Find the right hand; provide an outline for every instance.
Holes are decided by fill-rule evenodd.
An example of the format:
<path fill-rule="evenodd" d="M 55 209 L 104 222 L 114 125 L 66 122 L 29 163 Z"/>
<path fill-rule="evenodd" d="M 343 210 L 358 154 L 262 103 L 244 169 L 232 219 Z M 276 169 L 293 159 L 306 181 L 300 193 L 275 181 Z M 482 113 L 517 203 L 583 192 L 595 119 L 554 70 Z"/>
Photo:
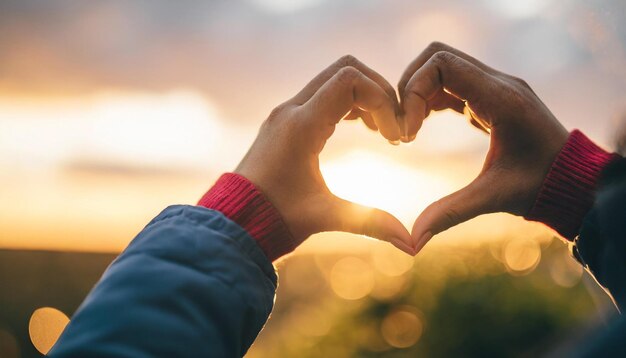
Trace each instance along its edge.
<path fill-rule="evenodd" d="M 472 124 L 491 134 L 490 146 L 481 172 L 468 186 L 435 202 L 425 209 L 413 224 L 412 235 L 417 253 L 435 235 L 449 228 L 482 214 L 497 212 L 506 212 L 516 215 L 526 215 L 533 204 L 552 163 L 567 140 L 568 132 L 541 101 L 525 81 L 498 71 L 480 62 L 467 54 L 441 43 L 433 43 L 412 62 L 404 73 L 399 83 L 399 90 L 409 139 L 414 137 L 431 110 L 452 109 L 461 113 L 468 110 L 472 117 Z"/>

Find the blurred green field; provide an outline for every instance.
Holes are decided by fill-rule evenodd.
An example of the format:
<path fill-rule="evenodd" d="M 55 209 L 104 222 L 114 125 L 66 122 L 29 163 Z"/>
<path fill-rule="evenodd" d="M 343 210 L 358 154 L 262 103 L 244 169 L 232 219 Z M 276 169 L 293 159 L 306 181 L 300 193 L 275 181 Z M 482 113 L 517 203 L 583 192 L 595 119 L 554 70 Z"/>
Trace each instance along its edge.
<path fill-rule="evenodd" d="M 291 257 L 278 268 L 281 278 L 275 310 L 266 328 L 250 351 L 248 357 L 519 357 L 558 352 L 566 349 L 614 312 L 610 302 L 568 254 L 566 245 L 556 238 L 545 237 L 538 240 L 505 240 L 471 246 L 465 245 L 436 246 L 411 259 L 382 244 L 368 255 L 312 255 Z M 540 251 L 538 257 L 527 251 L 534 246 Z"/>

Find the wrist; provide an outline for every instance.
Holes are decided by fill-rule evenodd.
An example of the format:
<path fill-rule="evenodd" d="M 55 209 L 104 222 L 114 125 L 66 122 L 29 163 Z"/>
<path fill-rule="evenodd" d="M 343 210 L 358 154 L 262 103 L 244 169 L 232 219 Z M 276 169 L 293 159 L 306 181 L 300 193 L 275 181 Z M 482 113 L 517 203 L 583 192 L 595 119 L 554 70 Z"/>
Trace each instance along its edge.
<path fill-rule="evenodd" d="M 230 219 L 242 227 L 258 244 L 269 259 L 273 261 L 295 249 L 297 244 L 284 222 L 280 213 L 274 206 L 256 186 L 242 175 L 231 173 L 226 173 L 221 176 L 214 185 L 200 200 L 198 205 L 221 212 Z"/>
<path fill-rule="evenodd" d="M 601 173 L 606 166 L 619 157 L 615 154 L 608 153 L 594 143 L 578 130 L 574 130 L 554 161 L 543 182 L 534 204 L 528 214 L 523 217 L 528 220 L 541 222 L 552 228 L 565 238 L 571 241 L 578 233 L 583 219 L 592 206 L 595 198 L 595 194 Z"/>

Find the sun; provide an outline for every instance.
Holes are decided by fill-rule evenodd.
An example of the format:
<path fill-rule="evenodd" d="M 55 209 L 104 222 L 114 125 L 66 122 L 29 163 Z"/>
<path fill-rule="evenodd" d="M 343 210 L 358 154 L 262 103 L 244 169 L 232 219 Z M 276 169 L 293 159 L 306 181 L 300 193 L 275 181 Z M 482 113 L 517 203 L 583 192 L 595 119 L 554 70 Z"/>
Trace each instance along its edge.
<path fill-rule="evenodd" d="M 445 179 L 433 174 L 426 173 L 383 155 L 368 150 L 356 150 L 321 164 L 321 171 L 330 190 L 336 195 L 344 199 L 360 204 L 385 210 L 394 215 L 405 225 L 409 227 L 420 212 L 434 201 L 450 192 L 452 185 Z"/>

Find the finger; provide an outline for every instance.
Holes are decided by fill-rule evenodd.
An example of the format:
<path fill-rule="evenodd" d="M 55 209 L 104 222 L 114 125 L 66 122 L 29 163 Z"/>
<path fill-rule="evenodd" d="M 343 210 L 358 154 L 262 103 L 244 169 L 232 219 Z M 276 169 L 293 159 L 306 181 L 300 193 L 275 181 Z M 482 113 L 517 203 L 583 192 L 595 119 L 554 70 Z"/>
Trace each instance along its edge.
<path fill-rule="evenodd" d="M 487 134 L 490 134 L 489 130 L 488 130 L 484 127 L 477 121 L 475 119 L 471 118 L 470 120 L 470 124 L 471 124 L 476 128 Z"/>
<path fill-rule="evenodd" d="M 347 55 L 342 57 L 332 64 L 319 74 L 312 80 L 294 97 L 290 101 L 296 104 L 302 105 L 306 102 L 331 78 L 340 70 L 345 67 L 353 67 L 357 69 L 362 73 L 380 86 L 394 103 L 397 110 L 399 107 L 398 100 L 393 86 L 382 76 L 364 64 L 352 55 Z"/>
<path fill-rule="evenodd" d="M 425 118 L 429 115 L 432 110 L 438 111 L 446 109 L 451 109 L 462 114 L 465 107 L 465 102 L 451 94 L 446 92 L 442 88 L 438 93 L 428 100 L 413 92 L 405 92 L 402 105 L 404 110 L 404 115 L 401 123 L 404 127 L 410 141 L 414 139 L 418 131 L 421 127 Z"/>
<path fill-rule="evenodd" d="M 465 102 L 450 94 L 442 90 L 430 100 L 425 101 L 421 98 L 411 98 L 411 94 L 409 94 L 408 99 L 403 102 L 407 108 L 400 124 L 402 126 L 404 125 L 405 130 L 409 136 L 408 140 L 409 142 L 415 139 L 417 132 L 420 128 L 424 120 L 416 120 L 416 118 L 421 118 L 422 110 L 424 114 L 424 119 L 429 116 L 431 111 L 439 111 L 447 109 L 451 109 L 459 113 L 464 114 L 467 107 Z M 482 131 L 490 133 L 474 119 L 470 116 L 470 123 Z"/>
<path fill-rule="evenodd" d="M 402 99 L 408 82 L 415 72 L 425 64 L 435 53 L 443 51 L 446 52 L 451 53 L 473 64 L 484 71 L 491 74 L 498 74 L 500 72 L 488 66 L 471 56 L 446 44 L 439 42 L 433 42 L 411 62 L 404 72 L 398 84 L 399 96 Z"/>
<path fill-rule="evenodd" d="M 485 133 L 490 134 L 491 132 L 491 127 L 488 121 L 487 121 L 476 115 L 474 111 L 467 105 L 464 107 L 463 114 L 468 118 L 469 118 L 471 124 L 485 132 Z"/>
<path fill-rule="evenodd" d="M 447 196 L 428 206 L 419 216 L 414 223 L 411 234 L 415 244 L 415 253 L 419 252 L 428 241 L 435 235 L 461 223 L 483 214 L 494 212 L 496 207 L 494 187 L 493 182 L 489 181 L 486 177 L 480 176 L 470 184 L 464 188 L 452 194 Z"/>
<path fill-rule="evenodd" d="M 371 114 L 358 108 L 354 108 L 342 119 L 347 120 L 355 120 L 360 118 L 366 126 L 370 129 L 374 131 L 377 131 L 378 129 Z"/>
<path fill-rule="evenodd" d="M 415 121 L 420 125 L 427 114 L 427 105 L 429 101 L 434 101 L 436 96 L 440 96 L 443 90 L 449 92 L 449 96 L 465 100 L 469 107 L 481 99 L 486 100 L 493 94 L 493 89 L 496 85 L 496 79 L 471 63 L 448 52 L 439 52 L 434 55 L 421 67 L 415 72 L 407 84 L 402 101 L 405 114 L 410 120 Z M 458 101 L 454 106 L 459 106 Z"/>
<path fill-rule="evenodd" d="M 361 111 L 361 118 L 364 124 L 370 129 L 374 131 L 378 131 L 378 127 L 375 122 L 373 117 L 369 112 Z"/>
<path fill-rule="evenodd" d="M 354 67 L 345 67 L 340 70 L 319 89 L 308 102 L 304 104 L 301 108 L 309 113 L 310 120 L 317 123 L 336 124 L 347 112 L 356 107 L 370 113 L 381 134 L 390 141 L 396 141 L 400 139 L 400 130 L 393 101 L 389 97 L 379 85 Z"/>
<path fill-rule="evenodd" d="M 430 100 L 425 100 L 419 96 L 416 96 L 415 93 L 407 93 L 407 96 L 404 100 L 404 115 L 400 124 L 405 130 L 409 142 L 415 139 L 417 132 L 421 127 L 425 118 L 428 117 L 431 111 L 438 111 L 447 109 L 451 109 L 462 114 L 466 104 L 461 100 L 442 90 Z"/>
<path fill-rule="evenodd" d="M 416 138 L 417 131 L 419 130 L 418 123 L 409 119 L 410 118 L 403 113 L 398 119 L 402 135 L 401 136 L 401 142 L 408 143 L 412 141 Z"/>
<path fill-rule="evenodd" d="M 359 205 L 342 199 L 337 198 L 336 208 L 333 216 L 335 219 L 330 230 L 335 231 L 340 231 L 369 236 L 380 240 L 389 242 L 401 250 L 410 255 L 414 255 L 413 244 L 412 238 L 402 223 L 392 215 L 384 211 L 377 209 Z"/>
<path fill-rule="evenodd" d="M 410 138 L 414 138 L 421 127 L 425 118 L 427 117 L 427 101 L 416 92 L 407 92 L 402 100 L 403 113 L 402 120 L 402 124 L 404 127 L 406 135 Z"/>

